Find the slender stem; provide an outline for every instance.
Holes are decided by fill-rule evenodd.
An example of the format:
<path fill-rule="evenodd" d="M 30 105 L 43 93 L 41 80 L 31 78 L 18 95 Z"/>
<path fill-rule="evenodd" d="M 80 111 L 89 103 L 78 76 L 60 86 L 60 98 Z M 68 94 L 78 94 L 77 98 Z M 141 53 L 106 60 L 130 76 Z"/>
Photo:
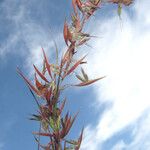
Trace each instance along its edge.
<path fill-rule="evenodd" d="M 29 86 L 29 89 L 32 95 L 33 96 L 36 103 L 39 109 L 40 109 L 40 105 L 36 97 L 30 88 Z"/>
<path fill-rule="evenodd" d="M 38 150 L 40 150 L 40 135 L 38 137 L 38 142 L 39 140 L 38 145 Z M 40 121 L 39 132 L 40 133 L 41 131 L 41 123 Z"/>

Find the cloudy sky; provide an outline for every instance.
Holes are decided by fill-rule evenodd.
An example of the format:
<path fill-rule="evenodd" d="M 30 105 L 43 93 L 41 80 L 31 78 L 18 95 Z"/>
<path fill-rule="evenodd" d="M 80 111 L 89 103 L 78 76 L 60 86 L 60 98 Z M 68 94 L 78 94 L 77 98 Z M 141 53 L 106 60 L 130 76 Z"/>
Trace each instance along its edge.
<path fill-rule="evenodd" d="M 81 110 L 72 130 L 71 137 L 77 137 L 83 125 L 85 128 L 84 137 L 81 150 L 149 150 L 150 146 L 150 56 L 150 8 L 150 0 L 135 0 L 132 6 L 123 9 L 122 16 L 122 21 L 118 18 L 115 6 L 104 5 L 89 22 L 86 28 L 88 32 L 98 36 L 100 38 L 94 38 L 88 43 L 93 48 L 84 47 L 81 53 L 88 52 L 88 63 L 85 67 L 91 78 L 105 75 L 108 77 L 89 87 L 78 89 L 74 89 L 66 92 L 68 100 L 66 108 L 74 112 Z M 36 112 L 36 106 L 29 91 L 20 77 L 16 74 L 16 67 L 19 66 L 28 77 L 32 79 L 33 70 L 32 65 L 33 63 L 40 67 L 42 60 L 40 47 L 44 47 L 51 60 L 53 60 L 54 52 L 54 47 L 52 39 L 55 39 L 59 49 L 60 55 L 65 48 L 62 32 L 64 19 L 66 16 L 69 21 L 69 14 L 71 10 L 71 2 L 58 0 L 46 0 L 42 1 L 34 0 L 30 1 L 26 0 L 1 0 L 0 5 L 0 81 L 0 150 L 19 150 L 36 149 L 36 145 L 33 137 L 31 133 L 38 129 L 38 125 L 28 120 L 31 114 Z"/>

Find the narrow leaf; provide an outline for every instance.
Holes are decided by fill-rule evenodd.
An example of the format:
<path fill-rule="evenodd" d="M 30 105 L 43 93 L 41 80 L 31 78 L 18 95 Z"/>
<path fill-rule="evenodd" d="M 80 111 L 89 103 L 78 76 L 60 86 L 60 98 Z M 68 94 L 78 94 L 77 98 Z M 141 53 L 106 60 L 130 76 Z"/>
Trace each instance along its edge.
<path fill-rule="evenodd" d="M 22 73 L 18 67 L 17 70 L 17 71 L 25 81 L 28 85 L 30 89 L 32 89 L 36 94 L 40 96 L 41 94 L 31 83 Z"/>
<path fill-rule="evenodd" d="M 78 87 L 85 86 L 89 85 L 95 82 L 104 78 L 106 77 L 105 76 L 92 80 L 88 80 L 90 81 L 80 83 L 73 86 L 80 86 Z"/>
<path fill-rule="evenodd" d="M 43 53 L 44 57 L 47 70 L 51 78 L 52 78 L 51 70 L 50 69 L 50 65 L 47 59 L 44 49 L 42 48 Z"/>
<path fill-rule="evenodd" d="M 81 132 L 80 136 L 78 140 L 78 147 L 77 145 L 76 150 L 79 150 L 80 148 L 83 136 L 84 127 Z"/>
<path fill-rule="evenodd" d="M 63 101 L 60 107 L 60 115 L 65 105 L 66 101 L 66 99 L 64 100 Z"/>
<path fill-rule="evenodd" d="M 120 2 L 118 5 L 118 15 L 121 20 L 121 18 L 122 6 L 122 4 Z"/>
<path fill-rule="evenodd" d="M 76 76 L 80 81 L 85 82 L 85 81 L 81 76 L 77 75 Z"/>
<path fill-rule="evenodd" d="M 37 132 L 33 132 L 33 134 L 43 136 L 48 136 L 52 137 L 54 135 L 50 133 L 47 133 Z"/>
<path fill-rule="evenodd" d="M 87 81 L 89 80 L 88 76 L 83 69 L 82 67 L 81 70 L 81 71 L 86 82 Z"/>

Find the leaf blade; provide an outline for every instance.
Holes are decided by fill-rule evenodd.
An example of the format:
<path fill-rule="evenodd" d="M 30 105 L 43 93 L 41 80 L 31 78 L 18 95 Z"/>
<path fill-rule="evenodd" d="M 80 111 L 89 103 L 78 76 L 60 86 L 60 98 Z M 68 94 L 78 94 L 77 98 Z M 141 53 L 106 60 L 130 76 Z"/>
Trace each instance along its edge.
<path fill-rule="evenodd" d="M 84 82 L 74 85 L 75 86 L 80 86 L 78 87 L 87 86 L 93 83 L 106 77 L 107 76 L 104 76 L 99 78 L 91 80 L 90 80 L 86 82 Z"/>

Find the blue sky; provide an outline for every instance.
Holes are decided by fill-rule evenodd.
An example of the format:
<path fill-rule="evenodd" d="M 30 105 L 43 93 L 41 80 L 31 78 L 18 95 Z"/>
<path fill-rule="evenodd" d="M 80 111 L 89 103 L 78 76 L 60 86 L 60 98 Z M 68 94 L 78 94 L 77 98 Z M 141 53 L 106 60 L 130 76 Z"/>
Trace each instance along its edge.
<path fill-rule="evenodd" d="M 84 138 L 81 149 L 84 150 L 149 150 L 150 144 L 150 97 L 149 93 L 150 85 L 150 73 L 149 69 L 150 59 L 150 47 L 149 43 L 150 39 L 150 20 L 149 18 L 150 12 L 149 8 L 150 4 L 149 0 L 135 0 L 134 4 L 130 7 L 123 10 L 122 15 L 122 21 L 118 19 L 115 6 L 111 7 L 107 5 L 103 6 L 89 22 L 85 29 L 89 32 L 101 38 L 92 39 L 89 43 L 93 48 L 84 47 L 80 53 L 88 53 L 88 63 L 85 67 L 88 73 L 93 78 L 99 76 L 107 75 L 107 78 L 90 87 L 78 89 L 72 89 L 65 92 L 68 99 L 66 110 L 70 109 L 72 112 L 81 111 L 72 129 L 71 137 L 77 137 L 83 125 L 85 127 Z M 33 72 L 32 63 L 40 66 L 42 61 L 41 56 L 41 46 L 44 47 L 51 60 L 53 60 L 54 52 L 54 46 L 51 38 L 56 39 L 60 55 L 65 48 L 62 32 L 64 20 L 65 16 L 69 21 L 69 15 L 72 2 L 51 0 L 39 1 L 35 0 L 29 1 L 25 0 L 21 1 L 17 0 L 1 0 L 0 3 L 0 68 L 0 111 L 0 150 L 16 150 L 37 149 L 32 135 L 32 131 L 38 130 L 38 125 L 28 119 L 32 113 L 36 112 L 36 106 L 30 93 L 23 81 L 16 73 L 16 67 L 19 66 L 28 77 L 32 79 Z"/>

